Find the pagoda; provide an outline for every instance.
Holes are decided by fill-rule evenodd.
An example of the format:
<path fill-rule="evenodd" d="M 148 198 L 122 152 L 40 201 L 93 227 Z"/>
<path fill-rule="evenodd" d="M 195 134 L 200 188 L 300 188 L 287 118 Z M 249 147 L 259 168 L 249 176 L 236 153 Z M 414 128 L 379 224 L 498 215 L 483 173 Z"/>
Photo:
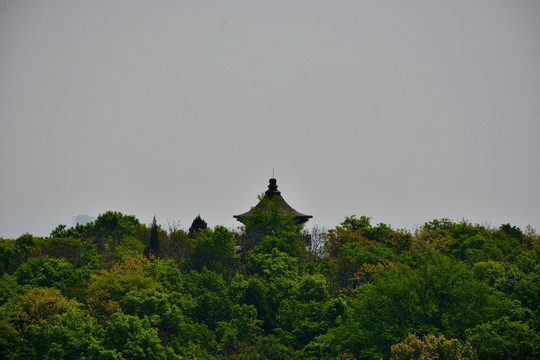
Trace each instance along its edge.
<path fill-rule="evenodd" d="M 248 211 L 244 213 L 237 215 L 232 216 L 239 221 L 243 223 L 242 219 L 247 216 L 251 215 L 254 208 L 261 209 L 264 207 L 263 203 L 265 198 L 271 200 L 277 197 L 281 206 L 285 213 L 293 216 L 297 224 L 302 224 L 308 221 L 312 216 L 301 213 L 292 208 L 283 198 L 280 191 L 278 190 L 277 181 L 274 177 L 269 180 L 268 190 L 265 193 L 264 197 L 255 207 Z"/>

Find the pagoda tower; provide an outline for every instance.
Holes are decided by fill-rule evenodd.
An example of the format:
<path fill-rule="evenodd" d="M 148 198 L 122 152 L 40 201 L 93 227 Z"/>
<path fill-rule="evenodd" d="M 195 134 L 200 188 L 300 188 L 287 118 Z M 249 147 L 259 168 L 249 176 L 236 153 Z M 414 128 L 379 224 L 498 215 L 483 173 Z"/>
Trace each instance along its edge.
<path fill-rule="evenodd" d="M 295 220 L 298 224 L 302 224 L 308 221 L 308 220 L 314 216 L 304 214 L 297 211 L 290 206 L 283 198 L 280 191 L 278 190 L 277 181 L 274 177 L 269 180 L 268 190 L 265 193 L 264 198 L 271 200 L 278 196 L 281 206 L 285 213 L 294 216 Z M 232 216 L 239 221 L 243 223 L 242 219 L 247 216 L 252 215 L 252 209 L 246 212 L 238 215 Z M 262 209 L 263 205 L 263 198 L 254 208 Z"/>

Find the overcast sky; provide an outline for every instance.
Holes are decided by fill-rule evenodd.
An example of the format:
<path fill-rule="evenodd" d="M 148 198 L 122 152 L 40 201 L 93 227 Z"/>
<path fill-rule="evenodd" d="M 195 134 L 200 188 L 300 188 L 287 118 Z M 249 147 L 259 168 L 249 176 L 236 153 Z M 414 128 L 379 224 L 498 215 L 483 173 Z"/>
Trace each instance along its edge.
<path fill-rule="evenodd" d="M 495 227 L 508 222 L 523 229 L 528 223 L 540 231 L 540 0 L 370 1 L 142 1 L 0 0 L 0 237 L 14 238 L 26 232 L 45 237 L 59 224 L 72 225 L 72 216 L 82 214 L 96 216 L 110 209 L 136 216 L 142 223 L 150 223 L 154 214 L 161 225 L 178 220 L 185 229 L 199 213 L 211 225 L 237 226 L 232 216 L 249 210 L 266 189 L 273 168 L 284 199 L 297 210 L 314 216 L 307 226 L 335 227 L 349 214 L 365 215 L 396 228 L 410 229 L 436 218 L 463 219 Z"/>

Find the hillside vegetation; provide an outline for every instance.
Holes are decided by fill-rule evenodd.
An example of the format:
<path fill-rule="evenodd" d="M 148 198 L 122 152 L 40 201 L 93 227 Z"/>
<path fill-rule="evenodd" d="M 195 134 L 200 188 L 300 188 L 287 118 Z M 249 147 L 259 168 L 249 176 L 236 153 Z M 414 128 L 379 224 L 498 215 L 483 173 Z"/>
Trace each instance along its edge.
<path fill-rule="evenodd" d="M 328 230 L 315 228 L 309 233 L 281 211 L 269 204 L 270 211 L 254 211 L 243 227 L 233 230 L 220 226 L 209 228 L 201 217 L 196 218 L 188 231 L 171 225 L 165 230 L 155 223 L 144 225 L 136 217 L 109 211 L 87 225 L 70 228 L 60 225 L 45 239 L 26 234 L 16 239 L 0 239 L 0 359 L 398 359 L 540 359 L 540 248 L 539 237 L 532 229 L 522 230 L 509 224 L 494 228 L 443 219 L 428 222 L 412 233 L 383 224 L 373 225 L 368 217 L 347 216 L 340 225 Z"/>

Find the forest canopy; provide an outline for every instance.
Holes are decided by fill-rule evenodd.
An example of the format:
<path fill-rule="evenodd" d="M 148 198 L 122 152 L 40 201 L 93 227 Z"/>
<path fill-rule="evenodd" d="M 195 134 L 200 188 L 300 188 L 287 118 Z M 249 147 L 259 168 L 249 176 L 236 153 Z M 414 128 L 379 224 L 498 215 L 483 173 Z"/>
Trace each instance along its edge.
<path fill-rule="evenodd" d="M 166 229 L 157 224 L 156 218 L 149 224 L 142 223 L 134 216 L 111 211 L 102 214 L 92 223 L 69 228 L 61 224 L 43 239 L 27 233 L 16 239 L 0 239 L 0 359 L 443 359 L 540 359 L 540 238 L 531 227 L 523 230 L 509 224 L 493 228 L 462 221 L 435 219 L 412 231 L 396 229 L 382 223 L 374 225 L 368 216 L 348 216 L 333 229 L 305 228 L 278 208 L 271 211 L 254 211 L 240 228 L 209 227 L 199 214 L 188 230 L 173 225 Z"/>

